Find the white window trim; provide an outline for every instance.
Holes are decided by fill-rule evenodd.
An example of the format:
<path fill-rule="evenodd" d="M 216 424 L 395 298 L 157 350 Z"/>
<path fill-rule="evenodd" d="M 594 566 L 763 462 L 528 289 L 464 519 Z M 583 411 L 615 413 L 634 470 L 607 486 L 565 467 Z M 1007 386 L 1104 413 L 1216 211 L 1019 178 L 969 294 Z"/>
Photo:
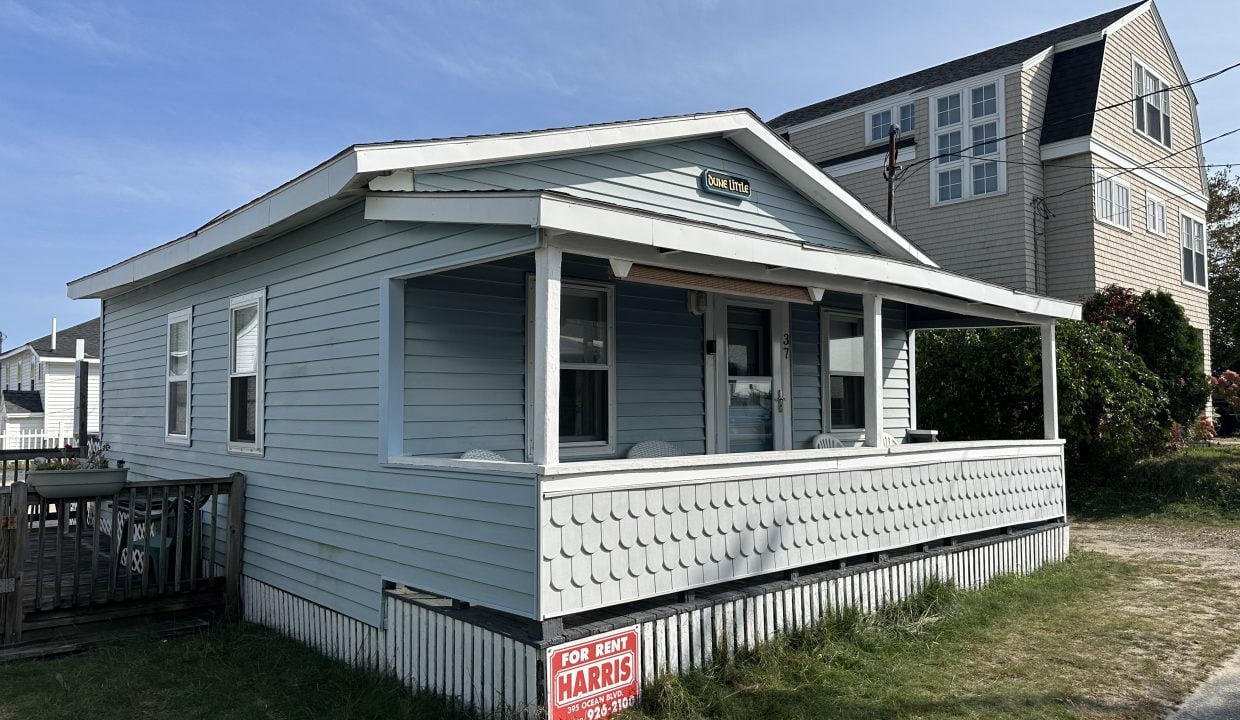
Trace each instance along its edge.
<path fill-rule="evenodd" d="M 227 382 L 225 431 L 228 453 L 262 456 L 264 449 L 264 417 L 265 395 L 264 391 L 266 318 L 265 313 L 266 288 L 232 297 L 229 304 L 228 335 L 228 365 L 226 369 Z M 236 442 L 231 439 L 232 385 L 234 361 L 234 332 L 233 321 L 235 309 L 255 304 L 257 308 L 257 340 L 255 376 L 256 380 L 255 443 Z"/>
<path fill-rule="evenodd" d="M 574 288 L 603 291 L 607 296 L 608 350 L 607 370 L 608 374 L 608 437 L 606 441 L 592 441 L 563 443 L 559 444 L 561 458 L 606 456 L 615 455 L 617 444 L 617 396 L 615 298 L 615 289 L 613 284 L 592 281 L 563 278 L 561 282 L 561 295 L 566 289 Z M 533 291 L 535 279 L 531 274 L 527 279 L 526 366 L 526 419 L 533 418 L 533 397 L 530 391 L 534 370 L 533 346 L 534 296 Z M 529 445 L 530 421 L 526 425 L 527 443 L 527 456 Z M 561 369 L 573 369 L 577 364 L 561 364 Z"/>
<path fill-rule="evenodd" d="M 1132 218 L 1132 188 L 1130 184 L 1117 176 L 1100 171 L 1095 171 L 1095 182 L 1093 186 L 1093 194 L 1092 201 L 1094 208 L 1094 217 L 1097 222 L 1113 227 L 1125 232 L 1131 232 Z M 1113 185 L 1123 186 L 1127 191 L 1128 199 L 1128 227 L 1119 223 L 1101 216 L 1097 198 L 1099 186 L 1103 183 L 1108 181 Z"/>
<path fill-rule="evenodd" d="M 192 428 L 192 384 L 193 342 L 193 306 L 169 314 L 166 319 L 165 376 L 164 409 L 165 442 L 169 444 L 189 446 L 191 442 Z M 183 381 L 186 385 L 186 421 L 184 434 L 175 434 L 170 431 L 169 404 L 169 389 L 173 381 Z M 184 375 L 174 377 L 171 372 L 171 326 L 181 322 L 187 322 L 186 351 L 186 369 Z"/>
<path fill-rule="evenodd" d="M 830 337 L 829 331 L 831 318 L 840 318 L 858 322 L 861 326 L 864 334 L 865 326 L 864 314 L 858 312 L 842 311 L 823 307 L 820 312 L 820 339 L 821 391 L 822 427 L 824 433 L 865 433 L 864 395 L 862 401 L 863 414 L 860 425 L 834 428 L 831 421 L 831 405 L 830 378 L 831 374 L 829 345 Z M 860 373 L 842 371 L 835 374 L 859 377 L 865 377 L 864 367 Z"/>
<path fill-rule="evenodd" d="M 891 122 L 898 127 L 900 122 L 900 109 L 905 106 L 914 106 L 914 127 L 909 133 L 916 133 L 916 100 L 908 100 L 898 101 L 886 106 L 873 108 L 865 112 L 864 116 L 863 139 L 863 146 L 878 145 L 887 142 L 889 138 L 885 135 L 878 139 L 872 139 L 871 135 L 872 119 L 875 115 L 885 112 L 891 112 Z M 901 130 L 903 136 L 906 132 Z"/>
<path fill-rule="evenodd" d="M 930 206 L 940 206 L 1001 196 L 1007 194 L 1006 140 L 1002 139 L 1006 134 L 1006 94 L 1004 77 L 985 79 L 951 87 L 929 97 L 929 131 L 930 157 L 937 157 L 940 153 L 938 146 L 938 135 L 959 130 L 961 138 L 961 158 L 942 163 L 937 159 L 932 162 L 930 182 Z M 991 161 L 996 162 L 997 174 L 997 191 L 979 194 L 973 194 L 972 167 Z M 972 128 L 996 122 L 996 154 L 979 158 L 973 148 Z M 990 84 L 995 84 L 996 100 L 996 114 L 973 118 L 971 96 L 973 90 Z M 961 169 L 961 197 L 947 200 L 939 200 L 939 173 L 954 169 Z M 960 122 L 939 126 L 937 100 L 953 95 L 960 95 Z"/>
<path fill-rule="evenodd" d="M 1203 291 L 1209 291 L 1209 260 L 1208 227 L 1204 218 L 1182 211 L 1178 215 L 1179 219 L 1178 248 L 1181 266 L 1180 273 L 1181 285 Z M 1206 283 L 1201 284 L 1184 280 L 1183 275 L 1183 242 L 1185 223 L 1185 218 L 1201 225 L 1203 238 L 1202 251 Z"/>
<path fill-rule="evenodd" d="M 1165 150 L 1172 149 L 1172 146 L 1150 136 L 1147 131 L 1137 127 L 1137 113 L 1145 113 L 1146 97 L 1135 102 L 1131 118 L 1133 132 L 1159 148 Z M 1158 80 L 1164 87 L 1170 88 L 1172 84 L 1166 81 L 1162 73 L 1151 69 L 1151 65 L 1134 54 L 1131 58 L 1130 73 L 1129 81 L 1131 85 L 1135 75 L 1136 68 L 1140 67 L 1143 73 L 1151 76 Z M 1171 91 L 1167 90 L 1167 120 L 1168 126 L 1172 122 L 1173 112 Z M 1133 88 L 1133 98 L 1145 95 L 1144 85 L 1141 89 Z"/>
<path fill-rule="evenodd" d="M 1146 196 L 1145 210 L 1146 216 L 1146 231 L 1153 235 L 1166 238 L 1168 237 L 1167 228 L 1167 201 L 1157 194 L 1147 191 Z M 1161 232 L 1151 228 L 1151 217 L 1150 208 L 1153 203 L 1161 206 L 1163 219 L 1162 228 Z"/>

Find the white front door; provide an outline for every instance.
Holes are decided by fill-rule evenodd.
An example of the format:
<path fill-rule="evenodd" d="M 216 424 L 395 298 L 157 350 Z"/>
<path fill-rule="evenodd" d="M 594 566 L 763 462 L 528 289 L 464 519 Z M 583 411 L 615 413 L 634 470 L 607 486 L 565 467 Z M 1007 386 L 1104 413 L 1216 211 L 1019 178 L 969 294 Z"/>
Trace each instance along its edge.
<path fill-rule="evenodd" d="M 790 345 L 787 324 L 787 307 L 784 303 L 742 300 L 718 297 L 713 304 L 714 353 L 713 382 L 715 389 L 715 453 L 759 452 L 789 448 L 791 404 L 789 394 Z"/>

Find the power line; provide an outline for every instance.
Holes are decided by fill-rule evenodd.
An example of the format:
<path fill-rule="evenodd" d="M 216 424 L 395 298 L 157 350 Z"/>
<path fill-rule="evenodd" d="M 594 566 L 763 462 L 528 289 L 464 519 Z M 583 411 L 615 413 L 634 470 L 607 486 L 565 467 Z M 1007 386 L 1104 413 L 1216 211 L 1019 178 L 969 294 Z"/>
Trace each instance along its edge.
<path fill-rule="evenodd" d="M 1138 169 L 1166 170 L 1185 169 L 1231 168 L 1240 165 L 1240 161 L 1226 163 L 1219 163 L 1172 165 L 1124 166 L 1117 165 L 1101 168 L 1096 165 L 1078 165 L 1056 164 L 1052 166 L 1056 168 L 1079 169 L 1133 170 Z M 1007 164 L 1041 167 L 1048 161 L 1033 162 L 965 154 L 962 150 L 960 153 L 951 153 L 949 157 L 979 160 Z"/>
<path fill-rule="evenodd" d="M 1206 144 L 1230 135 L 1240 132 L 1240 126 L 1201 142 L 1177 150 L 1147 163 L 1123 170 L 1109 177 L 1086 183 L 1052 195 L 1047 196 L 1043 199 L 1050 200 L 1102 182 L 1146 168 L 1156 162 L 1170 158 L 1187 151 L 1202 147 Z"/>
<path fill-rule="evenodd" d="M 1215 78 L 1240 66 L 1240 61 L 1191 81 L 1153 92 L 1140 95 L 1115 103 L 1059 120 L 1035 126 L 999 137 L 974 144 L 962 149 L 964 151 L 971 150 L 977 147 L 990 144 L 1020 136 L 1041 129 L 1091 116 L 1101 112 L 1132 104 L 1145 98 L 1187 88 L 1198 83 Z M 943 153 L 916 162 L 904 170 L 901 179 L 918 170 L 934 160 L 946 156 L 953 156 L 959 153 Z"/>

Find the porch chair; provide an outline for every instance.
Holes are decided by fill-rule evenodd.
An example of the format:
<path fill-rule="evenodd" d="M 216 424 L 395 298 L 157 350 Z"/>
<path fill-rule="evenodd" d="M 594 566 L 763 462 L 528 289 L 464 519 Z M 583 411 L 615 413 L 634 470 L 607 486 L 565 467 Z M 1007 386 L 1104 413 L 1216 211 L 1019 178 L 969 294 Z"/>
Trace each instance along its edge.
<path fill-rule="evenodd" d="M 896 437 L 889 433 L 883 432 L 882 437 L 881 446 L 888 448 L 897 446 L 901 444 Z"/>
<path fill-rule="evenodd" d="M 811 446 L 815 449 L 822 449 L 845 448 L 844 444 L 836 437 L 827 433 L 822 433 L 814 436 L 811 440 Z"/>
<path fill-rule="evenodd" d="M 636 444 L 628 451 L 626 457 L 631 459 L 636 458 L 645 458 L 672 457 L 681 456 L 682 452 L 674 444 L 660 440 L 652 440 L 650 441 L 643 441 Z"/>
<path fill-rule="evenodd" d="M 459 459 L 492 461 L 497 462 L 508 462 L 507 458 L 495 452 L 484 449 L 472 449 L 462 454 Z"/>

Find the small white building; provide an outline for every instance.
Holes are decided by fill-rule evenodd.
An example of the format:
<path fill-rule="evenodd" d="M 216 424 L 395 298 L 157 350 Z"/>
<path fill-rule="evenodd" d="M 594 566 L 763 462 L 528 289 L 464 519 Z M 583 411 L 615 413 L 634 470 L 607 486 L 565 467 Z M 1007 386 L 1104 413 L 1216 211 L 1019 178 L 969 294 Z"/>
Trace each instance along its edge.
<path fill-rule="evenodd" d="M 79 340 L 83 341 L 85 360 L 89 366 L 88 378 L 87 431 L 92 434 L 99 433 L 99 318 L 62 330 L 57 330 L 55 319 L 50 334 L 0 353 L 0 449 L 20 449 L 58 446 L 73 440 L 75 433 L 76 347 Z"/>

